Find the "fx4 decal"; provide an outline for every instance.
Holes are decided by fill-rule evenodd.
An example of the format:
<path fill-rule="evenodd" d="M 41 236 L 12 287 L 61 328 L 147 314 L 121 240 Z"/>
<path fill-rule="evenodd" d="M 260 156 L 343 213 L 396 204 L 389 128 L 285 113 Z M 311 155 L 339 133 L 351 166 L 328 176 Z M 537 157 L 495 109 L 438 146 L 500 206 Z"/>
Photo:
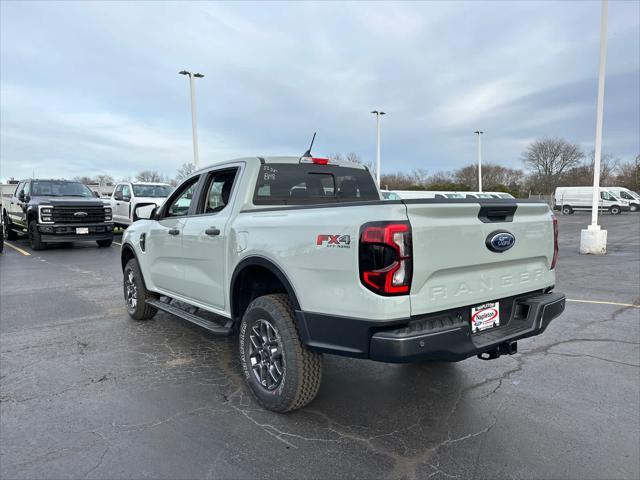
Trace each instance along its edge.
<path fill-rule="evenodd" d="M 350 248 L 350 235 L 343 235 L 319 234 L 316 241 L 316 245 L 319 246 L 331 248 Z"/>

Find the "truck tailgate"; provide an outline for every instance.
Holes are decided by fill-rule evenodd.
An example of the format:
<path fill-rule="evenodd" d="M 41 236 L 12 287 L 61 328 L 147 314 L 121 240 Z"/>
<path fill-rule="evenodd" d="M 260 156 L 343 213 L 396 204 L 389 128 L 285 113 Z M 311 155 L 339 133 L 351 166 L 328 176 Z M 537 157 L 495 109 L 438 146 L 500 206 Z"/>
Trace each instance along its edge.
<path fill-rule="evenodd" d="M 553 232 L 552 215 L 546 203 L 519 203 L 506 201 L 456 202 L 439 203 L 427 200 L 414 200 L 405 202 L 412 229 L 413 253 L 413 277 L 411 293 L 411 315 L 418 315 L 466 305 L 474 305 L 544 288 L 554 284 L 555 272 L 550 267 L 553 256 Z M 495 231 L 505 231 L 515 235 L 515 245 L 502 253 L 491 251 L 485 242 Z"/>

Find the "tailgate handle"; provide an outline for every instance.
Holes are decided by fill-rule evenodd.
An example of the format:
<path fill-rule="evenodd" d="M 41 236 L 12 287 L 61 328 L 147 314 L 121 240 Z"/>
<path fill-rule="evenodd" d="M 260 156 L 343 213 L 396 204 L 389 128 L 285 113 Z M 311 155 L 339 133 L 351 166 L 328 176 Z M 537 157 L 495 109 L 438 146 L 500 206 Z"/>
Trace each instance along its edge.
<path fill-rule="evenodd" d="M 513 217 L 517 208 L 517 203 L 512 203 L 508 204 L 482 204 L 477 217 L 484 223 L 511 222 L 513 221 Z"/>

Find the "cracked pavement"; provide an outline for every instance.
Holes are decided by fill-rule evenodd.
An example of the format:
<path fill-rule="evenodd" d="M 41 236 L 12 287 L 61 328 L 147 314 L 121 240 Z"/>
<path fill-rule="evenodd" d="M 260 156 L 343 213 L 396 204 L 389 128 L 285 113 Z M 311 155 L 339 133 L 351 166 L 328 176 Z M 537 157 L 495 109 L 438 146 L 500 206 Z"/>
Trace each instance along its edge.
<path fill-rule="evenodd" d="M 611 305 L 568 302 L 566 313 L 554 321 L 543 335 L 519 342 L 519 354 L 490 361 L 471 359 L 458 363 L 387 364 L 325 355 L 324 379 L 317 399 L 304 409 L 285 415 L 264 411 L 254 402 L 242 379 L 236 354 L 236 338 L 219 338 L 162 312 L 149 322 L 130 321 L 123 306 L 118 247 L 103 249 L 81 246 L 74 248 L 56 247 L 24 257 L 8 248 L 0 258 L 0 478 L 207 478 L 211 479 L 278 478 L 386 478 L 398 479 L 535 478 L 640 478 L 640 309 Z M 602 257 L 578 255 L 579 231 L 589 223 L 588 213 L 560 217 L 560 254 L 557 288 L 570 298 L 640 304 L 640 215 L 601 216 L 609 234 L 609 255 Z M 15 244 L 28 250 L 25 240 Z"/>

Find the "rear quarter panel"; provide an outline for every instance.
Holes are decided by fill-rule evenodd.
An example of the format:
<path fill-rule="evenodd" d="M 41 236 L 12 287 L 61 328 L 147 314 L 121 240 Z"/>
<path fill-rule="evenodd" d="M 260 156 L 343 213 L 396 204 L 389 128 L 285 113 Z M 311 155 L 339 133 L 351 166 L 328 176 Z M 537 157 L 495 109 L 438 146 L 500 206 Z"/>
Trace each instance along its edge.
<path fill-rule="evenodd" d="M 358 247 L 359 229 L 364 223 L 383 220 L 406 221 L 406 210 L 403 204 L 391 202 L 374 202 L 369 205 L 311 208 L 239 213 L 232 227 L 232 234 L 238 253 L 236 264 L 250 256 L 262 257 L 271 261 L 286 275 L 294 290 L 301 308 L 305 311 L 375 320 L 381 320 L 408 317 L 410 313 L 410 301 L 408 296 L 386 297 L 376 295 L 362 286 L 359 277 Z M 318 245 L 318 235 L 348 235 L 351 242 L 347 245 L 329 245 L 326 241 Z"/>

